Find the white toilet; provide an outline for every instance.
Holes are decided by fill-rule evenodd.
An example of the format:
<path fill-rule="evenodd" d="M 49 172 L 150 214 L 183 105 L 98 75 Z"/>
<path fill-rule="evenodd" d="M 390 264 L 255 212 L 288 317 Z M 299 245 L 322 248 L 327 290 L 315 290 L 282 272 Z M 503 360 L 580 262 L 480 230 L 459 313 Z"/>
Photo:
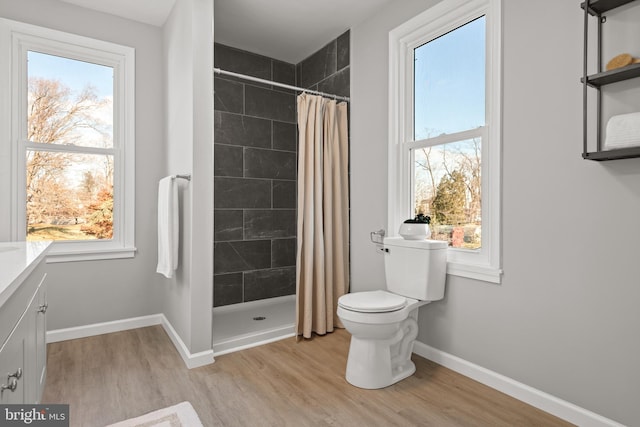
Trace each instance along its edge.
<path fill-rule="evenodd" d="M 418 331 L 417 318 L 419 306 L 444 298 L 447 242 L 431 240 L 408 240 L 398 237 L 384 238 L 384 257 L 386 284 L 387 290 L 350 293 L 339 298 L 337 314 L 346 328 L 352 335 L 346 370 L 346 380 L 353 385 L 365 389 L 376 389 L 389 386 L 415 373 L 415 366 L 410 359 Z"/>

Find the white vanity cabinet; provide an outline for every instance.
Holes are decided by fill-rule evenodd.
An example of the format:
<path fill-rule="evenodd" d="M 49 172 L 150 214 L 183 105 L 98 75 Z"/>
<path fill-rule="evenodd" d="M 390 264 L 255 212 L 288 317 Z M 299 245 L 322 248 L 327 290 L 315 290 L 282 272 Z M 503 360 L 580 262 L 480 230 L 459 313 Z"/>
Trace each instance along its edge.
<path fill-rule="evenodd" d="M 36 389 L 37 403 L 40 403 L 45 384 L 46 376 L 47 347 L 46 338 L 47 325 L 46 318 L 47 320 L 46 312 L 48 308 L 47 291 L 46 275 L 45 275 L 37 293 L 37 298 L 33 300 L 38 302 L 34 308 L 36 311 L 36 326 L 35 341 L 36 349 L 35 353 L 36 379 Z"/>
<path fill-rule="evenodd" d="M 29 246 L 29 242 L 14 243 L 5 250 L 7 243 L 0 243 L 0 307 L 0 404 L 23 403 L 40 403 L 46 375 L 46 311 L 48 307 L 46 297 L 46 278 L 44 254 L 48 245 L 41 251 L 33 251 L 33 246 Z M 34 245 L 38 250 L 41 245 Z"/>
<path fill-rule="evenodd" d="M 27 341 L 27 335 L 25 329 L 26 323 L 21 322 L 16 329 L 5 342 L 0 353 L 0 370 L 1 374 L 0 385 L 0 403 L 4 404 L 21 403 L 25 403 L 28 397 L 24 379 L 24 369 L 26 365 L 25 356 Z"/>

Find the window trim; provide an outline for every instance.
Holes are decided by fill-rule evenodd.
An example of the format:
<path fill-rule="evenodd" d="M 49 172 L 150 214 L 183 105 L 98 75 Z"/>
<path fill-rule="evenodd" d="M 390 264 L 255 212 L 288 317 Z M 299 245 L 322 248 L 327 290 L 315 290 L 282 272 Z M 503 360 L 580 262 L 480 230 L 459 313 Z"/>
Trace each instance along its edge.
<path fill-rule="evenodd" d="M 482 210 L 483 214 L 482 229 L 482 249 L 475 251 L 449 247 L 447 257 L 447 273 L 453 275 L 500 284 L 501 278 L 501 73 L 501 0 L 444 0 L 396 28 L 389 33 L 389 107 L 388 186 L 388 235 L 397 235 L 399 224 L 413 215 L 411 199 L 411 176 L 410 149 L 420 141 L 413 141 L 413 50 L 421 45 L 484 15 L 486 16 L 486 123 L 483 131 L 482 150 Z"/>
<path fill-rule="evenodd" d="M 55 241 L 46 262 L 59 262 L 124 258 L 135 257 L 135 49 L 125 46 L 37 26 L 0 18 L 0 52 L 6 52 L 5 58 L 11 58 L 0 70 L 0 96 L 7 99 L 0 108 L 0 126 L 8 130 L 0 134 L 0 139 L 11 142 L 0 153 L 0 162 L 11 171 L 7 181 L 0 184 L 0 193 L 9 195 L 10 207 L 0 215 L 9 217 L 4 230 L 0 230 L 0 236 L 10 240 L 26 240 L 26 219 L 24 214 L 25 198 L 25 152 L 30 144 L 25 140 L 26 130 L 26 117 L 20 113 L 26 111 L 27 99 L 27 51 L 35 51 L 114 67 L 114 126 L 113 145 L 114 167 L 114 234 L 112 239 L 83 241 Z"/>

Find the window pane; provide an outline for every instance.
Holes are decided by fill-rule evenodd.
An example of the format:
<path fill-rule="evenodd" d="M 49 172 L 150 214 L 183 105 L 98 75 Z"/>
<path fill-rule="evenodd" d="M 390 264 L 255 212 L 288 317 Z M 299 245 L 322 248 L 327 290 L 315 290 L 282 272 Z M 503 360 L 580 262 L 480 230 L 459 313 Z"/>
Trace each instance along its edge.
<path fill-rule="evenodd" d="M 414 168 L 413 172 L 414 180 L 414 214 L 424 214 L 431 217 L 432 239 L 448 241 L 450 246 L 478 250 L 481 246 L 481 225 L 482 221 L 481 202 L 481 143 L 479 137 L 474 139 L 422 148 L 413 149 Z"/>
<path fill-rule="evenodd" d="M 106 148 L 113 148 L 113 68 L 109 67 L 37 52 L 28 51 L 28 120 L 27 140 L 40 143 L 71 145 Z"/>
<path fill-rule="evenodd" d="M 485 17 L 483 16 L 419 47 L 414 50 L 414 140 L 420 140 L 440 135 L 444 133 L 449 134 L 476 128 L 485 125 Z"/>
<path fill-rule="evenodd" d="M 26 179 L 27 187 L 27 202 L 26 206 L 27 226 L 27 240 L 71 240 L 112 239 L 113 232 L 113 155 L 90 155 L 28 150 L 26 155 L 27 173 Z"/>

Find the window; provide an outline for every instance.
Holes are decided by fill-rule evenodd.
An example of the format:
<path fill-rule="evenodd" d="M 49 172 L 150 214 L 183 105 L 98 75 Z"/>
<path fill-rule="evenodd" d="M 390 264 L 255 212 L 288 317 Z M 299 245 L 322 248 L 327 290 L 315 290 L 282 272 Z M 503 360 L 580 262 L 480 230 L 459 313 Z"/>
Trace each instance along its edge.
<path fill-rule="evenodd" d="M 13 240 L 55 240 L 50 260 L 59 261 L 132 257 L 135 251 L 134 242 L 134 52 L 131 48 L 1 19 L 3 55 L 11 60 L 1 72 L 3 94 L 9 94 L 8 114 L 3 114 L 0 119 L 11 131 L 1 136 L 9 147 L 7 160 L 11 169 L 10 188 L 2 194 L 10 194 L 9 230 L 4 232 Z"/>
<path fill-rule="evenodd" d="M 449 241 L 448 273 L 498 283 L 500 276 L 500 0 L 445 0 L 390 32 L 390 99 L 389 168 L 389 232 L 394 233 L 405 219 L 421 214 L 431 216 L 432 239 Z"/>

